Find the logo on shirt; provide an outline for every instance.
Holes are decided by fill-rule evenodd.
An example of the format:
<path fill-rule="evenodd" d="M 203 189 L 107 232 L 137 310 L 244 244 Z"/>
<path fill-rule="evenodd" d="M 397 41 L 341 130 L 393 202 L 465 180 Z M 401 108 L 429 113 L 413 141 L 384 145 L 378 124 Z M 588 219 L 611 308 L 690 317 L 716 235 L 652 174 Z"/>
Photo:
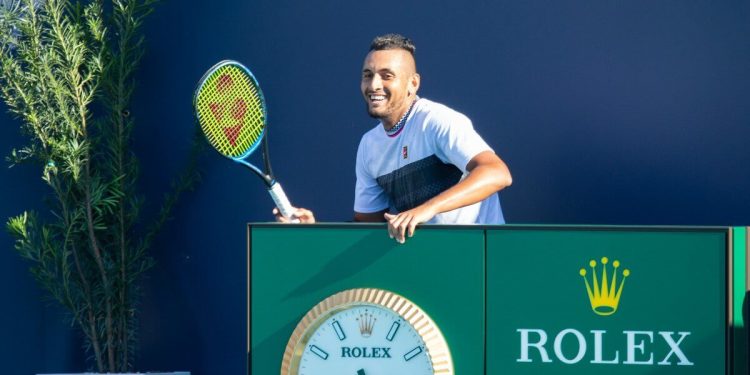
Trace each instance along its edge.
<path fill-rule="evenodd" d="M 402 151 L 402 155 L 403 159 L 407 159 L 408 157 L 408 146 L 403 146 Z"/>

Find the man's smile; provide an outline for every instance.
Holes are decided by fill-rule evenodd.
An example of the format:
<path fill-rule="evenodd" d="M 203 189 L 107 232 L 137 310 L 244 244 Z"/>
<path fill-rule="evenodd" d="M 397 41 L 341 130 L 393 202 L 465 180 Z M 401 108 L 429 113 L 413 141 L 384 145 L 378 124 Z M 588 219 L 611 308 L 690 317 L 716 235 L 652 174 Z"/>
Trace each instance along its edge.
<path fill-rule="evenodd" d="M 368 99 L 369 97 L 370 102 L 374 104 L 374 103 L 378 103 L 386 100 L 386 95 L 384 94 L 369 94 Z"/>

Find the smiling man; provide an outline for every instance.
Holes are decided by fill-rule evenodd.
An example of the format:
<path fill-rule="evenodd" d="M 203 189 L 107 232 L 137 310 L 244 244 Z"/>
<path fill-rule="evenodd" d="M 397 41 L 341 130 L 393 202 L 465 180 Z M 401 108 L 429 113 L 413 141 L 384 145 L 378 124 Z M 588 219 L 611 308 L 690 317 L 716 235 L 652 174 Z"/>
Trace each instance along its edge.
<path fill-rule="evenodd" d="M 357 154 L 354 220 L 362 222 L 388 222 L 389 235 L 401 243 L 414 234 L 416 226 L 421 223 L 458 224 L 503 224 L 504 220 L 497 192 L 511 184 L 512 178 L 506 165 L 474 130 L 471 121 L 465 116 L 443 105 L 417 96 L 420 83 L 414 56 L 415 46 L 409 39 L 397 34 L 390 34 L 374 38 L 362 67 L 361 90 L 370 116 L 380 122 L 362 137 Z M 294 216 L 302 222 L 315 222 L 313 213 L 305 209 L 297 209 Z M 275 212 L 279 221 L 286 221 Z"/>

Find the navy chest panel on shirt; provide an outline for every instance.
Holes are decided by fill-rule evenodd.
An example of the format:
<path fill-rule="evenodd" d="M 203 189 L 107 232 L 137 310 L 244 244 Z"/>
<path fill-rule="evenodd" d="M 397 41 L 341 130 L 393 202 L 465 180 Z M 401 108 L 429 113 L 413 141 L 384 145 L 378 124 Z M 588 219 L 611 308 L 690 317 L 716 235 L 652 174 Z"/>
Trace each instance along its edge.
<path fill-rule="evenodd" d="M 399 168 L 388 174 L 378 177 L 376 180 L 379 185 L 388 195 L 397 211 L 402 212 L 413 208 L 425 202 L 459 182 L 462 176 L 461 170 L 452 164 L 443 163 L 435 154 Z"/>

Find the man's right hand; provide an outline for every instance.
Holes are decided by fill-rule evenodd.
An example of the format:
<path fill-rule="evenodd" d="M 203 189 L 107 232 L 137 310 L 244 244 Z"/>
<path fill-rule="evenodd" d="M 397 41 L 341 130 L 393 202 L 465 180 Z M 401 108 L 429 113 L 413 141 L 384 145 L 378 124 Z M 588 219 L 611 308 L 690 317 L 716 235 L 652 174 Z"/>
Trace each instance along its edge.
<path fill-rule="evenodd" d="M 279 211 L 278 208 L 274 208 L 273 213 L 277 221 L 283 223 L 291 223 L 295 222 L 304 223 L 316 223 L 315 218 L 313 212 L 307 209 L 303 208 L 294 208 L 294 211 L 291 217 L 288 218 L 283 216 Z M 296 219 L 298 221 L 293 221 Z"/>

